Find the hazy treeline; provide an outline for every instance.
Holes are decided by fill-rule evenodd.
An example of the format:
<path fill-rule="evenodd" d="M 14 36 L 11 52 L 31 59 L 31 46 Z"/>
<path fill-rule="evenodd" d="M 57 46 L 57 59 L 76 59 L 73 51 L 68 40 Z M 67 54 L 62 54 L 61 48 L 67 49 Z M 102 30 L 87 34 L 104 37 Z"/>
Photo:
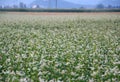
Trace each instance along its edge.
<path fill-rule="evenodd" d="M 23 8 L 25 9 L 21 8 L 19 9 L 0 9 L 0 11 L 5 11 L 18 12 L 120 12 L 120 9 L 29 9 Z"/>

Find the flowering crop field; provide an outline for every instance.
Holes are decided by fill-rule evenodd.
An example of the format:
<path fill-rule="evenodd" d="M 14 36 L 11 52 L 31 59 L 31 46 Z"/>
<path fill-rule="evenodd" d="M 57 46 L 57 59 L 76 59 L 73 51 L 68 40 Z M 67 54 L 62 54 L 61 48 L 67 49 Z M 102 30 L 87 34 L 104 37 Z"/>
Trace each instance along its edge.
<path fill-rule="evenodd" d="M 87 13 L 77 14 L 66 14 L 62 15 L 58 14 L 57 15 L 31 14 L 24 13 L 20 14 L 10 13 L 0 13 L 0 82 L 120 82 L 120 14 L 112 13 L 113 14 L 107 13 L 91 13 L 85 14 Z"/>

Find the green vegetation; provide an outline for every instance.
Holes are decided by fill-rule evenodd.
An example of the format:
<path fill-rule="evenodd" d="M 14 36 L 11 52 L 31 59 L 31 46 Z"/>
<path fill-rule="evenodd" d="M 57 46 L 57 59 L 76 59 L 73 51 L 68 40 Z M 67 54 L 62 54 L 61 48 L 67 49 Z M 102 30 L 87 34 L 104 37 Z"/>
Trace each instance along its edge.
<path fill-rule="evenodd" d="M 8 11 L 13 12 L 120 12 L 120 10 L 119 8 L 117 9 L 118 8 L 114 9 L 106 9 L 108 8 L 104 9 L 99 8 L 97 9 L 83 9 L 85 8 L 81 9 L 36 9 L 24 8 L 20 8 L 22 9 L 16 8 L 18 9 L 0 9 L 0 11 L 3 11 L 10 12 Z M 99 5 L 98 4 L 98 6 L 99 6 Z"/>
<path fill-rule="evenodd" d="M 49 15 L 44 15 L 10 14 L 1 13 L 0 16 L 0 82 L 50 82 L 48 81 L 55 82 L 110 82 L 120 82 L 120 15 L 114 14 L 93 14 L 95 15 L 90 14 L 66 15 L 55 15 L 57 16 Z"/>

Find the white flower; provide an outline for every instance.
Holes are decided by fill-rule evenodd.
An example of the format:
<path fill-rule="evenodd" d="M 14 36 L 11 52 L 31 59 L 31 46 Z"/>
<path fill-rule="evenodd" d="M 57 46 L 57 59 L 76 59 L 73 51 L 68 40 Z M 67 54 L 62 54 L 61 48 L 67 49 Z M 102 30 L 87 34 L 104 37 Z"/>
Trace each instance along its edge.
<path fill-rule="evenodd" d="M 44 79 L 40 78 L 39 79 L 40 82 L 44 82 Z"/>
<path fill-rule="evenodd" d="M 90 81 L 88 82 L 94 82 L 93 78 L 88 80 Z"/>
<path fill-rule="evenodd" d="M 92 71 L 93 70 L 96 69 L 94 67 L 90 67 Z"/>
<path fill-rule="evenodd" d="M 120 61 L 118 62 L 114 62 L 114 64 L 119 65 L 120 65 Z"/>
<path fill-rule="evenodd" d="M 9 57 L 6 61 L 6 62 L 10 62 L 10 58 Z"/>
<path fill-rule="evenodd" d="M 21 77 L 20 82 L 28 82 L 27 79 L 28 78 L 22 78 Z"/>
<path fill-rule="evenodd" d="M 77 74 L 74 72 L 70 72 L 72 73 L 70 74 L 75 76 Z"/>
<path fill-rule="evenodd" d="M 37 67 L 33 67 L 33 70 L 37 70 Z"/>
<path fill-rule="evenodd" d="M 67 70 L 62 70 L 61 74 L 62 73 L 63 75 L 66 71 Z"/>
<path fill-rule="evenodd" d="M 22 54 L 20 55 L 24 58 L 27 58 L 27 55 L 26 54 Z"/>
<path fill-rule="evenodd" d="M 98 72 L 95 72 L 95 71 L 90 75 L 95 76 L 96 76 Z"/>

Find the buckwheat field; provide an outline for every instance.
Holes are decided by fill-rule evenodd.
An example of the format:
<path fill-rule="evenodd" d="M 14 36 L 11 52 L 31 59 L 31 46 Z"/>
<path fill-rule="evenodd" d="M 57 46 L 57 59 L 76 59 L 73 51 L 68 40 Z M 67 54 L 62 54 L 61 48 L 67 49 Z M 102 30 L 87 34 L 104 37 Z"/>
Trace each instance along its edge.
<path fill-rule="evenodd" d="M 120 14 L 114 13 L 96 13 L 68 14 L 47 15 L 42 14 L 22 13 L 21 14 L 15 13 L 0 13 L 0 82 L 120 82 Z"/>

